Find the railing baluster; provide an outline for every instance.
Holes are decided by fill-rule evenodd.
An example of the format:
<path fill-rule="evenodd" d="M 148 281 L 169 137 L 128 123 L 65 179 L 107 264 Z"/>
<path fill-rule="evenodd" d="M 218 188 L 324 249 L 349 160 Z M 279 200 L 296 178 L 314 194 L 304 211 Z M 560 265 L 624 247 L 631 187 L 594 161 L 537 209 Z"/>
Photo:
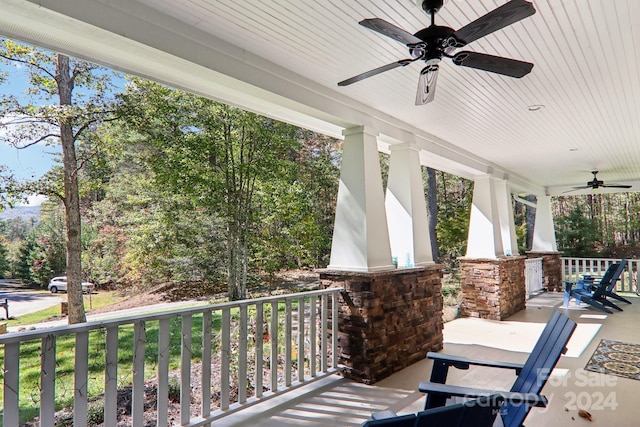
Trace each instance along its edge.
<path fill-rule="evenodd" d="M 247 306 L 244 304 L 240 306 L 239 333 L 238 366 L 238 403 L 246 403 L 247 395 L 247 327 L 248 321 L 247 310 Z"/>
<path fill-rule="evenodd" d="M 316 350 L 316 339 L 317 329 L 316 324 L 317 296 L 310 296 L 310 305 L 309 310 L 310 314 L 309 319 L 309 344 L 310 376 L 314 379 L 316 376 L 316 359 L 317 355 Z"/>
<path fill-rule="evenodd" d="M 190 412 L 191 398 L 190 394 L 191 388 L 191 360 L 193 355 L 192 348 L 192 317 L 190 314 L 181 316 L 181 374 L 180 403 L 181 425 L 188 424 L 190 419 Z"/>
<path fill-rule="evenodd" d="M 285 387 L 291 387 L 292 353 L 292 308 L 291 299 L 287 298 L 285 301 L 285 339 L 285 365 L 284 369 L 285 383 Z"/>
<path fill-rule="evenodd" d="M 264 340 L 264 319 L 263 304 L 257 301 L 256 306 L 255 329 L 255 384 L 255 398 L 261 398 L 263 394 L 263 383 L 264 361 L 264 354 L 263 350 Z"/>
<path fill-rule="evenodd" d="M 117 421 L 117 378 L 118 356 L 118 326 L 111 326 L 106 329 L 105 346 L 105 393 L 104 416 L 104 423 L 105 427 L 116 427 Z"/>
<path fill-rule="evenodd" d="M 221 340 L 222 340 L 221 351 L 221 391 L 220 409 L 225 410 L 229 408 L 230 400 L 230 356 L 231 352 L 230 343 L 230 324 L 231 318 L 230 313 L 230 309 L 225 307 L 222 311 Z"/>
<path fill-rule="evenodd" d="M 298 299 L 298 344 L 297 342 L 298 350 L 298 356 L 297 360 L 298 368 L 298 382 L 304 382 L 305 376 L 305 344 L 305 300 L 303 296 Z"/>
<path fill-rule="evenodd" d="M 3 427 L 18 427 L 19 423 L 19 383 L 20 361 L 20 342 L 15 343 L 9 343 L 4 345 L 4 361 L 3 372 L 4 376 L 3 393 L 4 403 L 3 414 Z"/>
<path fill-rule="evenodd" d="M 271 302 L 271 313 L 270 336 L 271 340 L 270 357 L 271 388 L 272 393 L 278 391 L 278 330 L 279 304 L 278 300 Z"/>
<path fill-rule="evenodd" d="M 144 404 L 145 400 L 144 377 L 146 334 L 146 325 L 144 321 L 139 321 L 134 323 L 133 376 L 132 399 L 132 426 L 142 426 L 144 422 Z"/>
<path fill-rule="evenodd" d="M 74 425 L 79 426 L 87 425 L 87 403 L 88 381 L 88 360 L 89 338 L 88 331 L 77 332 L 75 339 L 75 355 L 74 378 L 74 409 L 73 413 Z"/>
<path fill-rule="evenodd" d="M 338 367 L 338 350 L 337 352 L 338 344 L 338 306 L 339 302 L 337 293 L 333 293 L 335 294 L 331 294 L 332 304 L 332 325 L 331 329 L 332 335 L 332 345 L 331 349 L 332 353 L 332 368 L 335 369 Z"/>
<path fill-rule="evenodd" d="M 168 407 L 169 385 L 170 340 L 170 325 L 171 319 L 167 318 L 159 319 L 158 332 L 158 363 L 157 374 L 158 378 L 157 395 L 157 427 L 167 427 L 168 423 Z"/>
<path fill-rule="evenodd" d="M 211 412 L 211 370 L 212 348 L 212 316 L 211 311 L 206 311 L 203 313 L 202 326 L 202 374 L 201 378 L 202 400 L 201 414 L 203 418 L 207 418 Z"/>
<path fill-rule="evenodd" d="M 322 333 L 321 340 L 321 369 L 325 374 L 328 370 L 328 350 L 327 346 L 328 336 L 327 337 L 328 331 L 328 295 L 321 295 L 321 329 Z"/>
<path fill-rule="evenodd" d="M 40 425 L 43 427 L 54 427 L 55 403 L 55 388 L 56 346 L 56 337 L 50 334 L 42 338 L 41 369 L 40 415 Z"/>

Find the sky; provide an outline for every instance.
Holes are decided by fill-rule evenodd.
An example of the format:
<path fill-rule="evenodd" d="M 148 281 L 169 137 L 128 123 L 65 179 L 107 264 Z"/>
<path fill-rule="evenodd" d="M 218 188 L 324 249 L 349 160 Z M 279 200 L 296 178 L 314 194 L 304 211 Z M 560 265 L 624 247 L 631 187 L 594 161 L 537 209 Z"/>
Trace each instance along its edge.
<path fill-rule="evenodd" d="M 54 163 L 54 156 L 52 153 L 60 151 L 58 147 L 49 147 L 42 145 L 37 145 L 24 149 L 19 150 L 1 140 L 0 145 L 0 164 L 6 167 L 13 173 L 16 178 L 23 179 L 31 179 L 40 177 L 50 169 Z M 0 84 L 0 93 L 3 95 L 12 94 L 18 97 L 23 97 L 27 86 L 27 80 L 25 70 L 0 64 L 0 72 L 8 72 L 9 74 L 4 84 Z M 2 139 L 2 128 L 0 128 L 0 139 Z"/>

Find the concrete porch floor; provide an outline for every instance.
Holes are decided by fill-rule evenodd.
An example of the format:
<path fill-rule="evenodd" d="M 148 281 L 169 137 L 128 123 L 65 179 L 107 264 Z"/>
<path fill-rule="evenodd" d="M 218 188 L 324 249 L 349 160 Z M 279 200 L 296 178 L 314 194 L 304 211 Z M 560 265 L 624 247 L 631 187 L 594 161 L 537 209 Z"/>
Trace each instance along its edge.
<path fill-rule="evenodd" d="M 549 426 L 634 426 L 640 424 L 640 381 L 583 370 L 602 338 L 631 343 L 640 343 L 640 298 L 631 295 L 632 305 L 620 303 L 624 311 L 608 315 L 582 304 L 579 308 L 572 299 L 569 309 L 562 309 L 562 293 L 544 293 L 528 300 L 526 309 L 503 321 L 495 321 L 470 318 L 460 318 L 445 324 L 443 353 L 462 355 L 479 359 L 524 362 L 553 310 L 561 310 L 577 322 L 578 326 L 569 343 L 567 354 L 561 358 L 543 391 L 551 403 L 547 408 L 533 408 L 526 421 L 526 427 Z M 307 386 L 226 417 L 214 424 L 222 426 L 359 426 L 375 411 L 391 409 L 400 414 L 421 411 L 425 396 L 417 390 L 418 382 L 429 378 L 432 363 L 425 359 L 371 386 L 360 384 L 334 375 Z M 467 371 L 451 370 L 447 383 L 508 391 L 515 378 L 513 371 L 475 367 Z M 588 410 L 594 416 L 591 422 L 578 416 L 578 409 Z"/>

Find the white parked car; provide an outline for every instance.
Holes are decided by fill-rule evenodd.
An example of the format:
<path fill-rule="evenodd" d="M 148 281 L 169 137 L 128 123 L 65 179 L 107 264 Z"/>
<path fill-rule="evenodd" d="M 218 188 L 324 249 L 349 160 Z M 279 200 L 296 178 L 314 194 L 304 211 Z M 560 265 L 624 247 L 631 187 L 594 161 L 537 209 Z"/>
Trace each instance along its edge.
<path fill-rule="evenodd" d="M 61 276 L 59 277 L 55 277 L 51 279 L 48 285 L 48 289 L 53 293 L 57 293 L 58 291 L 62 291 L 67 292 L 67 276 Z M 96 285 L 88 282 L 82 282 L 82 289 L 83 293 L 91 293 Z"/>

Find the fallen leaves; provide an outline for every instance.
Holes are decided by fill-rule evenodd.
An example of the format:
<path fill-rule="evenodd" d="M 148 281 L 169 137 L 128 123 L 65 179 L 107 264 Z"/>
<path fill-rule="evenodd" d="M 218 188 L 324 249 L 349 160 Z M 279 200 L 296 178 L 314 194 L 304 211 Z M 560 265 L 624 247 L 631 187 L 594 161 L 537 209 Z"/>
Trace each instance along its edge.
<path fill-rule="evenodd" d="M 579 410 L 578 411 L 578 415 L 583 418 L 588 419 L 586 420 L 592 421 L 592 416 L 588 411 L 581 409 Z"/>

